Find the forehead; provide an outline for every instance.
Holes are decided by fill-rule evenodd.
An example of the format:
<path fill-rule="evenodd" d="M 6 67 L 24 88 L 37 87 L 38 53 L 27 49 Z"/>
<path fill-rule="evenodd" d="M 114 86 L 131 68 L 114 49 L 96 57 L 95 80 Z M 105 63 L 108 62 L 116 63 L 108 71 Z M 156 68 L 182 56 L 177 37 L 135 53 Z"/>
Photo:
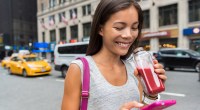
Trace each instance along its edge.
<path fill-rule="evenodd" d="M 116 21 L 114 20 L 125 21 L 138 22 L 138 14 L 137 10 L 134 6 L 130 6 L 130 7 L 119 11 L 111 15 L 109 21 L 108 19 L 108 23 L 110 21 L 114 21 L 112 20 Z"/>

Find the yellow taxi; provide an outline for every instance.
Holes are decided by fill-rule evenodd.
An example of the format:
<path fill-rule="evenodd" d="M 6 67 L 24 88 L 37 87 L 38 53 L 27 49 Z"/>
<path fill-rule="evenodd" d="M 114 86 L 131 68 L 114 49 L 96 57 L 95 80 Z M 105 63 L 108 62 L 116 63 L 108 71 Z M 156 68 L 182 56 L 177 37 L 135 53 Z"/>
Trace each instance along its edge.
<path fill-rule="evenodd" d="M 34 54 L 29 54 L 27 55 L 23 55 L 15 56 L 10 59 L 8 70 L 8 73 L 13 74 L 19 74 L 25 76 L 23 77 L 30 76 L 34 76 L 50 74 L 51 72 L 51 65 L 47 62 L 42 59 L 36 55 Z"/>
<path fill-rule="evenodd" d="M 5 57 L 1 62 L 1 64 L 3 68 L 7 68 L 8 64 L 10 60 L 10 57 Z"/>

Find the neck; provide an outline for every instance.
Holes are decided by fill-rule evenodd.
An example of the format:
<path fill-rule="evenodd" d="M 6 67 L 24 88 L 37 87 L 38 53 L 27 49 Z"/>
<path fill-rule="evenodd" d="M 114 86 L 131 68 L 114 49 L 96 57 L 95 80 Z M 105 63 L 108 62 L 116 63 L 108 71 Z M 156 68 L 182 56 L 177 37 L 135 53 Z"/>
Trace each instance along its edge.
<path fill-rule="evenodd" d="M 98 52 L 98 53 L 92 56 L 96 63 L 101 64 L 108 65 L 112 65 L 121 64 L 122 63 L 120 57 L 121 56 L 119 56 L 105 52 L 101 51 Z"/>

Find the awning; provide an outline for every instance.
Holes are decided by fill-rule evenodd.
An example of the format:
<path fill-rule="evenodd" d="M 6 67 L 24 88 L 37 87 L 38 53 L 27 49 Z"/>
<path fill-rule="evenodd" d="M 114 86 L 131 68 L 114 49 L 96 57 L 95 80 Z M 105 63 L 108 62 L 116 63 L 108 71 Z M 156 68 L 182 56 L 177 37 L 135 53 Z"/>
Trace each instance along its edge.
<path fill-rule="evenodd" d="M 193 28 L 188 28 L 183 30 L 183 35 L 187 36 L 190 35 L 200 34 L 200 27 L 197 27 Z"/>
<path fill-rule="evenodd" d="M 50 50 L 32 50 L 32 53 L 40 53 L 44 52 L 46 53 L 49 52 L 53 52 Z"/>
<path fill-rule="evenodd" d="M 33 47 L 36 48 L 48 48 L 48 45 L 50 44 L 43 42 L 35 42 L 34 44 L 33 42 Z"/>

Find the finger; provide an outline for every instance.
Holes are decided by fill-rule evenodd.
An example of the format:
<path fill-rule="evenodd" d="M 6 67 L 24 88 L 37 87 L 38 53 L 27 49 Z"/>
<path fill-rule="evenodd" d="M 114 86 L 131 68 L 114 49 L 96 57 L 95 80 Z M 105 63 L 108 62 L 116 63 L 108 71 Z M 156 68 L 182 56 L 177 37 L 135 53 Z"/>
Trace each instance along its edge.
<path fill-rule="evenodd" d="M 167 79 L 167 75 L 166 77 L 165 70 L 163 69 L 155 69 L 155 73 L 158 74 L 159 78 L 163 80 L 165 82 Z"/>
<path fill-rule="evenodd" d="M 162 75 L 166 75 L 164 74 L 166 73 L 164 69 L 156 69 L 154 70 L 156 74 Z"/>
<path fill-rule="evenodd" d="M 136 68 L 134 71 L 134 75 L 137 76 L 138 74 L 138 70 Z"/>
<path fill-rule="evenodd" d="M 167 76 L 165 75 L 158 75 L 160 79 L 162 79 L 164 83 L 167 79 Z"/>
<path fill-rule="evenodd" d="M 120 110 L 130 110 L 132 108 L 139 108 L 143 106 L 144 106 L 144 104 L 136 102 L 137 101 L 133 101 L 131 102 L 125 103 Z"/>
<path fill-rule="evenodd" d="M 156 63 L 155 65 L 154 63 L 154 68 L 157 69 L 163 69 L 164 68 L 162 64 L 158 63 Z"/>
<path fill-rule="evenodd" d="M 158 62 L 158 60 L 154 59 L 153 60 L 154 64 L 157 64 Z"/>

